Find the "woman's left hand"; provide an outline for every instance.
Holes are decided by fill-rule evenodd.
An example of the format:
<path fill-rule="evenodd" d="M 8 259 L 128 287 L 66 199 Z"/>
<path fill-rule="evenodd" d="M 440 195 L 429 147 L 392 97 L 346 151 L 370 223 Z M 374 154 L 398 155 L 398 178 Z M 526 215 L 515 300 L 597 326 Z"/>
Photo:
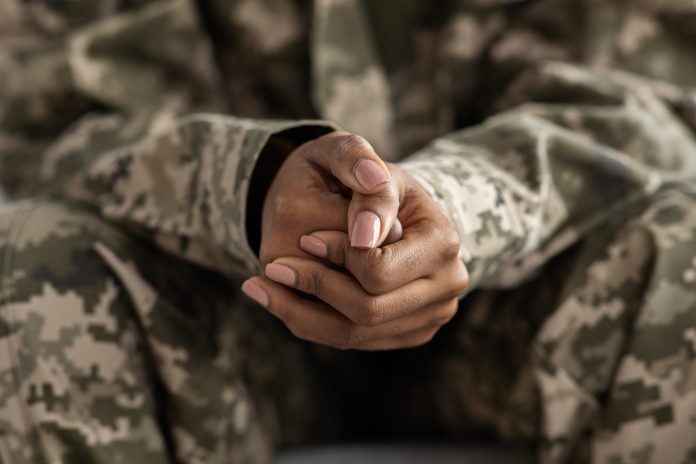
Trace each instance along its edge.
<path fill-rule="evenodd" d="M 458 298 L 467 289 L 468 273 L 459 256 L 459 238 L 451 223 L 434 201 L 409 174 L 394 165 L 388 165 L 395 188 L 401 192 L 398 217 L 403 228 L 403 237 L 396 242 L 378 248 L 366 249 L 352 247 L 348 235 L 341 231 L 319 231 L 300 237 L 300 249 L 322 260 L 299 257 L 280 257 L 265 265 L 265 277 L 258 276 L 248 279 L 243 286 L 244 291 L 285 323 L 291 332 L 299 338 L 341 349 L 384 350 L 415 347 L 426 343 L 456 314 Z M 320 301 L 305 298 L 295 290 L 317 297 Z"/>

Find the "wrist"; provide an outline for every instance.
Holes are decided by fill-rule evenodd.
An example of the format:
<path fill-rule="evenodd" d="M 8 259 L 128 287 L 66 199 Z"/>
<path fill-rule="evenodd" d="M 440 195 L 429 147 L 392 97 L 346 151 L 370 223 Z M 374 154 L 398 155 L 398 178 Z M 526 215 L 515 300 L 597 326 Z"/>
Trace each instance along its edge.
<path fill-rule="evenodd" d="M 246 229 L 249 245 L 258 257 L 261 238 L 261 221 L 264 203 L 269 189 L 278 172 L 285 161 L 295 149 L 304 143 L 332 131 L 331 127 L 313 126 L 304 126 L 290 129 L 271 135 L 258 158 L 249 183 L 247 199 Z"/>

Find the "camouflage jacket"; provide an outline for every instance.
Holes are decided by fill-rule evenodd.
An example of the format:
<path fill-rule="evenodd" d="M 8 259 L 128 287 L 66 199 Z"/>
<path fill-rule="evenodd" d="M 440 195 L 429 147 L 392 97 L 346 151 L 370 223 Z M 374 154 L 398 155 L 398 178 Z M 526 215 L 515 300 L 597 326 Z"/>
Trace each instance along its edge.
<path fill-rule="evenodd" d="M 0 5 L 0 184 L 11 199 L 50 195 L 86 205 L 181 258 L 234 275 L 247 275 L 260 269 L 245 228 L 251 175 L 262 156 L 280 156 L 264 149 L 273 134 L 299 141 L 339 126 L 367 137 L 384 158 L 397 161 L 427 189 L 450 217 L 462 240 L 462 257 L 471 274 L 471 288 L 512 286 L 526 279 L 552 257 L 665 186 L 687 181 L 696 175 L 696 3 L 685 0 L 373 0 L 101 0 L 39 1 L 1 0 Z M 563 427 L 573 429 L 573 421 L 562 410 L 549 432 L 561 436 Z"/>

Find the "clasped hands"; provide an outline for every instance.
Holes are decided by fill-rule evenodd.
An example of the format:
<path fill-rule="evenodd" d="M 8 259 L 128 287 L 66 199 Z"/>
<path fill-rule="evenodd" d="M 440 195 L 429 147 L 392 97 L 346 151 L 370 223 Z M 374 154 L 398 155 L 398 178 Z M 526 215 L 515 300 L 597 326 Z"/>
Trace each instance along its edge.
<path fill-rule="evenodd" d="M 260 259 L 265 268 L 264 275 L 251 277 L 242 286 L 243 292 L 281 320 L 296 337 L 340 349 L 385 350 L 415 347 L 426 343 L 456 314 L 458 297 L 466 290 L 469 275 L 459 257 L 459 239 L 451 223 L 434 201 L 411 176 L 396 165 L 384 163 L 364 138 L 342 132 L 333 132 L 306 143 L 294 150 L 278 171 L 267 193 L 263 208 Z"/>

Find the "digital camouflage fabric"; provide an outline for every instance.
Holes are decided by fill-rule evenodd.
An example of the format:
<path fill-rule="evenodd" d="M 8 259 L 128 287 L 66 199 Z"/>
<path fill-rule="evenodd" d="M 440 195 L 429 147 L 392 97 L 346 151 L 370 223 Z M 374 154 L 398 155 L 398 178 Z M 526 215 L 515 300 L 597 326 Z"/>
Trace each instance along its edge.
<path fill-rule="evenodd" d="M 3 463 L 46 462 L 270 462 L 275 446 L 343 437 L 488 436 L 536 447 L 539 463 L 696 463 L 696 89 L 696 5 L 686 0 L 445 0 L 385 0 L 377 2 L 353 0 L 77 0 L 69 2 L 4 0 L 0 5 L 0 184 L 13 202 L 0 211 L 0 459 Z M 251 176 L 271 137 L 291 137 L 295 143 L 339 126 L 365 136 L 385 159 L 397 161 L 438 201 L 458 231 L 472 283 L 456 317 L 428 346 L 389 354 L 336 352 L 293 339 L 279 323 L 238 296 L 239 280 L 261 269 L 247 239 L 246 216 Z"/>

